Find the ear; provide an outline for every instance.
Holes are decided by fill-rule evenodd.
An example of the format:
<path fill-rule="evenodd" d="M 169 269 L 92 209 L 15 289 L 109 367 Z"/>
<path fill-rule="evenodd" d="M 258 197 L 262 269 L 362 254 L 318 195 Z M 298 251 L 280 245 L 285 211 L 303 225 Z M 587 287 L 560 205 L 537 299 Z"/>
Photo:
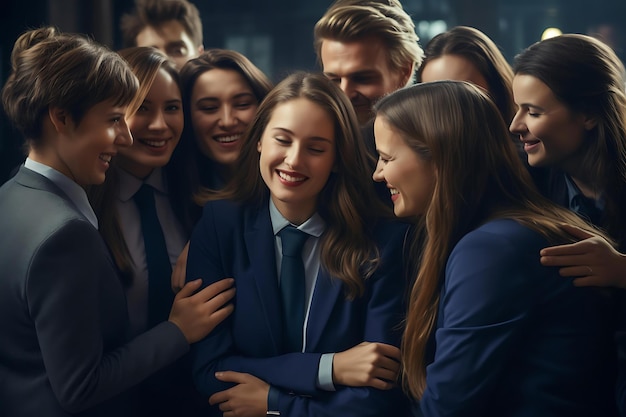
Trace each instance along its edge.
<path fill-rule="evenodd" d="M 415 63 L 411 62 L 406 65 L 398 69 L 401 77 L 400 79 L 401 85 L 397 88 L 402 88 L 406 86 L 412 78 L 414 71 L 414 64 Z"/>
<path fill-rule="evenodd" d="M 257 150 L 260 154 L 261 153 L 262 143 L 261 145 L 261 141 L 260 139 L 257 143 Z"/>
<path fill-rule="evenodd" d="M 197 47 L 197 49 L 198 55 L 202 54 L 204 51 L 204 45 L 201 45 Z"/>
<path fill-rule="evenodd" d="M 48 115 L 55 129 L 59 133 L 64 133 L 68 130 L 70 122 L 70 117 L 66 110 L 56 107 L 49 107 L 48 111 Z"/>
<path fill-rule="evenodd" d="M 597 119 L 594 117 L 592 117 L 584 116 L 584 128 L 588 131 L 589 131 L 596 127 L 598 122 L 597 123 Z"/>

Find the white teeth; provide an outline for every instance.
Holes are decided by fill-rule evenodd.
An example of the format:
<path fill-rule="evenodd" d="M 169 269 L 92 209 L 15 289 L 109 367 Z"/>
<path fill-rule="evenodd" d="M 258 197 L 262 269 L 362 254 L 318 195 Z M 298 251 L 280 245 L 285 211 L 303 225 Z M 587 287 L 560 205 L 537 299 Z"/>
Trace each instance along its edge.
<path fill-rule="evenodd" d="M 396 189 L 390 189 L 390 191 L 391 195 L 395 195 L 399 194 L 399 191 Z"/>
<path fill-rule="evenodd" d="M 100 156 L 99 154 L 99 159 L 100 159 L 108 163 L 109 162 L 111 161 L 112 157 L 111 155 L 105 154 L 101 154 Z"/>
<path fill-rule="evenodd" d="M 294 177 L 285 173 L 281 171 L 278 172 L 278 173 L 281 178 L 287 181 L 292 182 L 300 182 L 305 180 L 307 178 L 305 177 Z"/>
<path fill-rule="evenodd" d="M 241 134 L 237 134 L 237 135 L 228 136 L 220 137 L 216 137 L 215 140 L 221 143 L 230 143 L 236 141 L 242 136 Z"/>
<path fill-rule="evenodd" d="M 165 145 L 167 141 L 163 140 L 159 141 L 145 140 L 141 140 L 141 142 L 149 146 L 156 147 L 161 147 Z"/>

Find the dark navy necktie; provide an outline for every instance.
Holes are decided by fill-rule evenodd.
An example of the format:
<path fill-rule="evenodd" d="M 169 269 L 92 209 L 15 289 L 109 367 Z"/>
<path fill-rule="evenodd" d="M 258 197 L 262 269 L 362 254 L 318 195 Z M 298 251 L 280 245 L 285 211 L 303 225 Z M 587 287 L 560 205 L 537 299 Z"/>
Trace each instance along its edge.
<path fill-rule="evenodd" d="M 285 338 L 285 347 L 288 352 L 299 352 L 302 350 L 303 328 L 305 308 L 305 272 L 302 257 L 302 248 L 309 235 L 299 230 L 292 226 L 287 226 L 279 232 L 282 244 L 282 257 L 280 279 L 280 284 L 283 312 L 283 318 Z"/>
<path fill-rule="evenodd" d="M 168 319 L 174 296 L 171 286 L 171 276 L 172 270 L 163 232 L 157 215 L 153 188 L 144 183 L 133 197 L 139 211 L 147 264 L 149 288 L 148 295 L 148 326 L 152 327 L 157 324 Z"/>

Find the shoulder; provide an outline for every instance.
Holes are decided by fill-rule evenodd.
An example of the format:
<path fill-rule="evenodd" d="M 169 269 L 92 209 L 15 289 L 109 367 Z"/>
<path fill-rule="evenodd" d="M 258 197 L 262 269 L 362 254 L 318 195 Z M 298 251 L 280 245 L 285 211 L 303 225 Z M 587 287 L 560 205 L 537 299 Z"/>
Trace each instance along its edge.
<path fill-rule="evenodd" d="M 524 249 L 528 245 L 533 245 L 547 244 L 547 240 L 535 230 L 531 229 L 512 219 L 496 219 L 488 222 L 471 231 L 461 238 L 454 248 L 452 253 L 475 247 L 492 250 L 498 252 L 501 250 L 506 251 L 512 247 L 519 249 Z"/>
<path fill-rule="evenodd" d="M 497 270 L 510 271 L 516 268 L 526 268 L 539 265 L 539 250 L 548 245 L 548 241 L 537 232 L 511 219 L 496 219 L 488 222 L 463 236 L 453 249 L 447 263 L 446 272 L 459 269 L 472 270 Z"/>

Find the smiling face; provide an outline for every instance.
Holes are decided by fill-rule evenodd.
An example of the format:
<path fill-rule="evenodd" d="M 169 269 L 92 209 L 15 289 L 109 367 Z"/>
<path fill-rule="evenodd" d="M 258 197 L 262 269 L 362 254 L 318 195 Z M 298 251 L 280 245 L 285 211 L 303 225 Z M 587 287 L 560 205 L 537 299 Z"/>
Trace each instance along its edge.
<path fill-rule="evenodd" d="M 58 109 L 50 109 L 51 119 L 58 134 L 51 146 L 50 152 L 46 152 L 41 162 L 59 171 L 82 186 L 103 183 L 111 160 L 119 151 L 132 144 L 132 137 L 124 118 L 127 107 L 114 105 L 110 100 L 95 105 L 86 112 L 80 123 L 76 124 L 66 112 Z"/>
<path fill-rule="evenodd" d="M 199 148 L 204 155 L 222 165 L 229 166 L 234 164 L 240 152 L 244 132 L 255 116 L 258 104 L 252 89 L 241 74 L 234 70 L 216 69 L 203 72 L 197 79 L 193 87 L 191 98 L 191 118 L 195 135 Z"/>
<path fill-rule="evenodd" d="M 379 158 L 376 169 L 373 175 L 373 179 L 378 182 L 385 182 L 390 192 L 395 215 L 399 217 L 415 216 L 425 213 L 431 201 L 435 183 L 435 172 L 431 162 L 426 160 L 412 149 L 408 145 L 399 133 L 394 130 L 382 117 L 377 117 L 374 124 L 374 130 L 376 147 L 379 154 Z"/>
<path fill-rule="evenodd" d="M 335 163 L 336 156 L 334 123 L 328 112 L 308 99 L 297 98 L 277 105 L 274 109 L 257 147 L 260 154 L 260 170 L 263 180 L 269 189 L 273 202 L 284 217 L 294 224 L 301 224 L 315 213 L 318 196 L 326 184 Z"/>
<path fill-rule="evenodd" d="M 179 69 L 189 60 L 198 56 L 203 48 L 194 46 L 192 39 L 186 31 L 181 23 L 176 20 L 172 20 L 162 23 L 157 27 L 147 26 L 136 36 L 136 46 L 149 46 L 158 49 L 170 57 L 176 64 Z"/>
<path fill-rule="evenodd" d="M 583 115 L 574 113 L 560 101 L 556 97 L 550 88 L 537 78 L 529 75 L 517 74 L 514 79 L 513 84 L 514 100 L 518 106 L 518 110 L 510 126 L 510 132 L 519 135 L 520 140 L 524 143 L 524 149 L 528 156 L 528 163 L 532 166 L 553 166 L 558 167 L 570 173 L 576 169 L 582 157 L 581 152 L 587 131 L 595 126 L 594 122 Z"/>
<path fill-rule="evenodd" d="M 184 123 L 181 94 L 177 83 L 165 69 L 161 68 L 158 72 L 155 79 L 142 104 L 135 114 L 129 120 L 129 126 L 134 139 L 133 146 L 120 150 L 119 165 L 125 170 L 139 178 L 145 178 L 156 168 L 164 166 L 168 163 L 174 150 L 180 139 Z"/>
<path fill-rule="evenodd" d="M 395 70 L 390 65 L 387 51 L 382 41 L 374 36 L 360 40 L 344 42 L 328 39 L 324 39 L 321 46 L 320 55 L 324 73 L 328 78 L 337 83 L 351 101 L 361 124 L 368 122 L 373 117 L 372 108 L 378 99 L 406 85 L 410 79 L 412 68 L 409 64 L 405 70 Z"/>

